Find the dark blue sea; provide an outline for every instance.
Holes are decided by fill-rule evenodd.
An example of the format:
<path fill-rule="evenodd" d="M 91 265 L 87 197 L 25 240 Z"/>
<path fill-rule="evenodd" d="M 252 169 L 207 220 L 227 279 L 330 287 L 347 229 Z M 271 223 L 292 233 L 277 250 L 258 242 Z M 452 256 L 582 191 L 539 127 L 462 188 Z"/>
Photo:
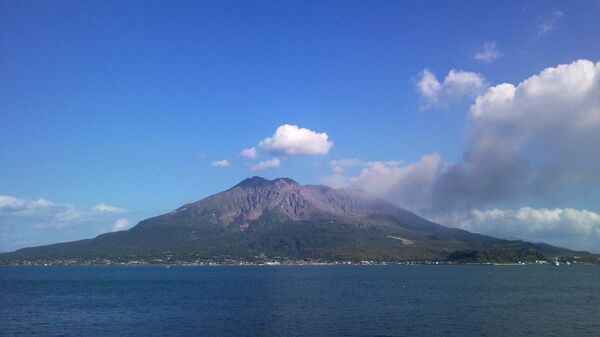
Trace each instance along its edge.
<path fill-rule="evenodd" d="M 545 266 L 215 266 L 211 267 L 107 266 L 0 267 L 0 336 L 339 336 L 600 336 L 600 266 L 581 266 Z"/>

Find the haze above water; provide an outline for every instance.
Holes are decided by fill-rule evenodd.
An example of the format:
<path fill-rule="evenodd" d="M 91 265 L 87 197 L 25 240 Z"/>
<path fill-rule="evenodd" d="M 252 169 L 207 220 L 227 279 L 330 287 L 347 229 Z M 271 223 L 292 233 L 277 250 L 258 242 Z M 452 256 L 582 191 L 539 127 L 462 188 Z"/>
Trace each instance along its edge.
<path fill-rule="evenodd" d="M 600 267 L 588 266 L 284 266 L 273 267 L 257 266 L 183 267 L 146 266 L 138 267 L 100 266 L 0 267 L 0 335 L 138 336 L 337 336 L 591 336 L 600 331 L 600 282 Z"/>

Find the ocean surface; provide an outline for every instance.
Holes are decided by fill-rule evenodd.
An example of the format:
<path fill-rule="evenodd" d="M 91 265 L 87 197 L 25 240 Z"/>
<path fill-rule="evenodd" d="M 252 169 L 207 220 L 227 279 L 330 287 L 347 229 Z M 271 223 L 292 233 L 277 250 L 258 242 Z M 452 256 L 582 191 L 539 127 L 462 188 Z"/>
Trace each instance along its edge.
<path fill-rule="evenodd" d="M 0 336 L 334 336 L 600 336 L 600 266 L 389 266 L 214 266 L 210 267 L 158 266 L 102 266 L 0 267 Z"/>

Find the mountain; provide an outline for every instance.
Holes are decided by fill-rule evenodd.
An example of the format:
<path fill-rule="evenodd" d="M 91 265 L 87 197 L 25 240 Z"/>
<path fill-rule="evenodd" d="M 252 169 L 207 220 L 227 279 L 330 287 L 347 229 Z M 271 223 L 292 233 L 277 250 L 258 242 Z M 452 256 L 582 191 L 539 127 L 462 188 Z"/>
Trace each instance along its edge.
<path fill-rule="evenodd" d="M 335 189 L 320 185 L 301 185 L 288 177 L 269 180 L 259 177 L 251 177 L 225 191 L 183 206 L 169 213 L 144 220 L 129 230 L 103 234 L 91 239 L 23 249 L 0 255 L 1 261 L 12 263 L 27 261 L 48 261 L 63 260 L 94 261 L 100 259 L 123 261 L 139 260 L 148 262 L 183 261 L 214 261 L 272 259 L 350 261 L 370 260 L 383 261 L 433 261 L 447 260 L 476 262 L 487 261 L 509 261 L 542 259 L 560 255 L 589 255 L 543 244 L 503 240 L 433 223 L 403 209 L 356 189 Z"/>

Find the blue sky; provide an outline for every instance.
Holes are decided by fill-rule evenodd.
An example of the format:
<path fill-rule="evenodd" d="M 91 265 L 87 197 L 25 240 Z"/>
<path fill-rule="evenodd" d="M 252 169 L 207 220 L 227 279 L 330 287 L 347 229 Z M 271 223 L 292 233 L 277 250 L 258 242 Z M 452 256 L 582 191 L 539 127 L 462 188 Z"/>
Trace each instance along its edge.
<path fill-rule="evenodd" d="M 436 175 L 434 187 L 413 186 L 422 178 L 406 175 L 427 154 L 439 155 L 438 172 L 475 166 L 464 157 L 491 133 L 500 144 L 506 138 L 470 117 L 476 97 L 502 82 L 516 85 L 548 68 L 571 65 L 577 60 L 600 61 L 600 3 L 596 1 L 561 2 L 537 1 L 484 2 L 480 1 L 412 2 L 187 1 L 176 4 L 165 1 L 0 1 L 0 196 L 0 251 L 31 245 L 89 237 L 115 228 L 128 228 L 144 218 L 164 212 L 222 190 L 251 175 L 292 177 L 302 183 L 326 183 L 337 187 L 355 185 L 443 223 L 495 235 L 547 241 L 576 248 L 595 250 L 594 243 L 584 243 L 580 236 L 600 235 L 599 197 L 588 157 L 575 151 L 573 166 L 548 165 L 546 160 L 581 141 L 593 144 L 597 139 L 590 130 L 569 129 L 565 134 L 583 134 L 583 138 L 567 137 L 555 145 L 544 135 L 561 129 L 531 130 L 532 138 L 510 154 L 513 164 L 523 159 L 531 173 L 521 181 L 506 181 L 506 186 L 518 186 L 501 195 L 478 195 L 455 207 L 430 200 L 473 193 L 472 187 L 449 191 Z M 322 152 L 291 155 L 259 143 L 287 124 L 307 129 L 317 135 L 325 133 L 333 146 Z M 600 102 L 595 81 L 585 94 L 582 121 L 595 114 Z M 552 176 L 565 183 L 552 185 L 550 193 L 535 182 L 545 167 L 552 166 Z M 426 68 L 441 86 L 428 96 L 422 85 Z M 251 172 L 253 165 L 276 158 L 280 167 Z M 458 82 L 443 82 L 450 70 L 461 71 Z M 242 149 L 257 148 L 257 159 L 240 156 Z M 372 181 L 390 181 L 396 190 L 384 190 Z M 531 231 L 531 215 L 545 231 Z M 331 161 L 352 158 L 343 169 Z M 526 130 L 534 127 L 521 118 L 516 123 Z M 227 160 L 228 167 L 214 167 L 213 162 Z M 600 156 L 592 146 L 586 154 Z M 575 235 L 566 241 L 563 231 Z M 406 194 L 424 196 L 419 201 Z M 505 166 L 509 173 L 517 166 Z"/>

